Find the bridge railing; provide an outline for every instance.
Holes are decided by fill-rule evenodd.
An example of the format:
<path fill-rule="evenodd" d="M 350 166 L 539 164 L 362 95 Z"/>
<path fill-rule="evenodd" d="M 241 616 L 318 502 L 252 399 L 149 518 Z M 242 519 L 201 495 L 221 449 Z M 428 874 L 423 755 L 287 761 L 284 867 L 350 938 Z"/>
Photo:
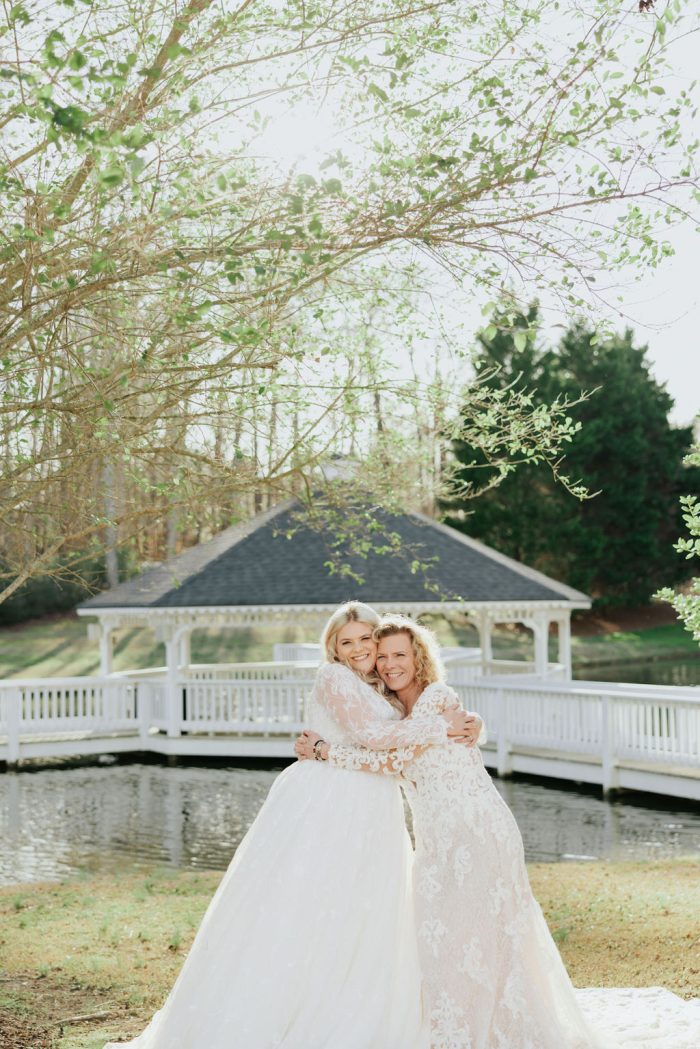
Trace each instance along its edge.
<path fill-rule="evenodd" d="M 296 665 L 293 674 L 284 677 L 240 675 L 224 679 L 183 677 L 174 682 L 162 677 L 57 678 L 0 682 L 0 758 L 17 761 L 21 739 L 75 732 L 92 734 L 131 733 L 142 738 L 138 749 L 147 749 L 149 734 L 160 731 L 172 736 L 187 734 L 294 735 L 304 723 L 304 702 L 310 691 L 313 670 Z M 700 688 L 648 686 L 574 681 L 565 683 L 527 679 L 524 675 L 460 680 L 456 673 L 452 680 L 466 707 L 480 711 L 487 725 L 490 740 L 496 744 L 498 772 L 510 771 L 510 756 L 516 748 L 535 748 L 553 755 L 584 755 L 602 761 L 605 784 L 615 786 L 615 769 L 626 761 L 660 767 L 700 767 Z"/>
<path fill-rule="evenodd" d="M 497 768 L 500 774 L 508 774 L 511 765 L 510 754 L 516 748 L 535 748 L 558 754 L 589 755 L 602 761 L 604 787 L 616 786 L 616 767 L 625 762 L 653 765 L 700 768 L 700 689 L 680 687 L 643 686 L 573 681 L 563 685 L 554 683 L 481 681 L 456 686 L 464 705 L 480 712 L 487 726 L 490 741 L 495 742 L 498 757 Z"/>
<path fill-rule="evenodd" d="M 4 747 L 0 747 L 0 757 L 4 749 L 6 760 L 12 762 L 18 760 L 20 737 L 38 737 L 74 732 L 110 733 L 122 731 L 139 731 L 140 726 L 136 684 L 129 681 L 106 678 L 75 677 L 50 679 L 20 679 L 13 681 L 0 682 L 0 737 L 5 737 Z"/>

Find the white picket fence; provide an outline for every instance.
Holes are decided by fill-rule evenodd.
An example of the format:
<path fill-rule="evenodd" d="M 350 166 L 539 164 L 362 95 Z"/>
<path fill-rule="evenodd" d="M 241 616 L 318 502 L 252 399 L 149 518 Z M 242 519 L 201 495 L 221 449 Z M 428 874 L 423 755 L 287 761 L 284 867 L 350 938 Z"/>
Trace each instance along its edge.
<path fill-rule="evenodd" d="M 226 739 L 232 757 L 237 753 L 236 740 L 264 737 L 282 742 L 281 755 L 304 723 L 304 703 L 313 682 L 314 664 L 232 664 L 226 667 L 197 668 L 173 681 L 162 675 L 0 681 L 0 760 L 14 763 L 28 756 L 119 750 L 163 750 L 158 741 L 187 738 L 188 754 L 201 743 L 200 753 L 206 755 L 208 738 Z M 676 776 L 697 777 L 700 798 L 700 688 L 642 686 L 614 683 L 541 681 L 522 674 L 505 674 L 497 678 L 472 677 L 464 667 L 454 667 L 450 676 L 466 707 L 480 712 L 488 728 L 490 746 L 495 745 L 495 764 L 500 774 L 531 769 L 533 757 L 586 761 L 598 765 L 595 774 L 583 771 L 580 777 L 609 789 L 620 785 L 620 770 L 632 765 Z M 53 741 L 62 743 L 52 751 Z"/>

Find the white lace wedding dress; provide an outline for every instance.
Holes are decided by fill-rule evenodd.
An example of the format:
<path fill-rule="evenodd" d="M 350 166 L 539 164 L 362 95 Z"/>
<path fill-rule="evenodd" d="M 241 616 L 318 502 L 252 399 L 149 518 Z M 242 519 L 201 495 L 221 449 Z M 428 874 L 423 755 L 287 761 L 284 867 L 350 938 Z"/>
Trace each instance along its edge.
<path fill-rule="evenodd" d="M 293 764 L 278 777 L 258 815 L 241 844 L 208 909 L 187 958 L 166 1002 L 142 1035 L 127 1044 L 133 1049 L 429 1049 L 428 1027 L 423 1012 L 411 889 L 411 845 L 405 826 L 401 793 L 396 779 L 358 775 L 309 761 Z M 346 667 L 335 664 L 321 667 L 308 712 L 309 723 L 337 741 L 356 739 L 371 748 L 446 741 L 446 720 L 436 715 L 404 722 L 394 708 Z"/>
<path fill-rule="evenodd" d="M 413 816 L 416 845 L 414 876 L 417 928 L 425 994 L 431 1025 L 431 1049 L 619 1049 L 700 1049 L 700 1001 L 686 1003 L 661 988 L 574 990 L 529 884 L 521 836 L 514 819 L 484 767 L 480 750 L 448 742 L 411 756 L 411 748 L 403 748 L 396 759 L 344 744 L 330 747 L 329 763 L 337 768 L 402 771 Z M 458 703 L 456 694 L 444 684 L 429 685 L 414 706 L 411 718 L 423 719 Z"/>

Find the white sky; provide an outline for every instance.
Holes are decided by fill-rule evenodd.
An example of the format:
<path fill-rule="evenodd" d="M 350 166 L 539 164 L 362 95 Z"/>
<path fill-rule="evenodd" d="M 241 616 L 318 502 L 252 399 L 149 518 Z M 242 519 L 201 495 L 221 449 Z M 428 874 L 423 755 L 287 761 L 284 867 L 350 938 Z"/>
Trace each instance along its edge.
<path fill-rule="evenodd" d="M 685 225 L 664 233 L 674 246 L 676 255 L 664 261 L 654 272 L 623 274 L 619 291 L 623 298 L 619 317 L 613 316 L 614 327 L 619 330 L 629 326 L 635 331 L 637 345 L 648 345 L 648 353 L 656 379 L 665 386 L 676 404 L 671 417 L 676 424 L 689 424 L 700 411 L 700 233 L 689 220 Z M 342 131 L 334 125 L 332 108 L 321 111 L 310 105 L 280 115 L 273 108 L 268 111 L 273 120 L 257 143 L 261 153 L 316 175 L 321 156 L 344 145 Z M 688 36 L 673 44 L 673 80 L 688 87 L 697 75 L 697 36 Z M 466 332 L 475 332 L 484 322 L 477 302 L 471 299 L 472 319 L 468 301 L 459 305 Z M 687 136 L 700 137 L 700 123 L 697 118 L 686 128 Z M 561 331 L 551 330 L 551 337 L 554 342 Z M 446 299 L 454 293 L 446 286 Z M 426 366 L 431 351 L 426 346 Z"/>
<path fill-rule="evenodd" d="M 690 223 L 675 232 L 673 240 L 677 255 L 665 261 L 656 273 L 648 275 L 626 294 L 625 311 L 637 321 L 632 326 L 636 332 L 638 344 L 647 343 L 656 378 L 666 386 L 676 405 L 671 418 L 678 424 L 689 424 L 700 410 L 700 234 Z"/>

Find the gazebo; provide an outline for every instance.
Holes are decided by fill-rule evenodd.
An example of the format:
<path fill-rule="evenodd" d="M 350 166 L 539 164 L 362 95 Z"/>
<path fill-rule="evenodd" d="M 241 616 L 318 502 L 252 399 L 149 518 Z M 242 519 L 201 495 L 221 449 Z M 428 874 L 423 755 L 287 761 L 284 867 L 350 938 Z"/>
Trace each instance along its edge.
<path fill-rule="evenodd" d="M 494 671 L 491 637 L 494 623 L 522 623 L 533 632 L 533 663 L 526 664 L 537 676 L 549 673 L 548 640 L 551 624 L 557 624 L 559 675 L 571 679 L 570 612 L 590 607 L 590 597 L 510 558 L 448 526 L 417 513 L 373 512 L 372 549 L 363 557 L 348 552 L 346 562 L 354 570 L 352 575 L 328 571 L 334 540 L 304 518 L 299 503 L 287 502 L 263 513 L 83 603 L 77 612 L 98 619 L 91 632 L 99 637 L 102 675 L 112 674 L 113 635 L 119 628 L 141 626 L 152 628 L 157 639 L 165 643 L 167 676 L 174 680 L 191 669 L 190 638 L 196 628 L 228 628 L 286 621 L 308 624 L 312 638 L 324 617 L 345 600 L 359 599 L 383 611 L 398 611 L 410 615 L 460 613 L 476 626 L 479 637 L 481 673 Z M 377 552 L 384 536 L 392 538 L 387 547 L 409 552 L 410 556 Z"/>
<path fill-rule="evenodd" d="M 478 630 L 480 648 L 443 649 L 448 679 L 466 708 L 480 711 L 490 731 L 483 759 L 502 776 L 515 772 L 601 785 L 604 792 L 626 787 L 697 800 L 700 796 L 700 701 L 697 689 L 612 682 L 571 680 L 570 617 L 572 610 L 590 607 L 589 597 L 507 557 L 456 530 L 416 513 L 364 512 L 370 543 L 363 557 L 337 546 L 337 535 L 304 517 L 300 505 L 286 502 L 82 604 L 79 614 L 94 618 L 90 631 L 99 637 L 102 663 L 100 676 L 0 681 L 0 758 L 13 765 L 27 758 L 113 753 L 151 753 L 173 760 L 184 758 L 292 758 L 294 737 L 306 723 L 306 703 L 318 664 L 318 645 L 276 645 L 272 660 L 192 665 L 189 642 L 194 630 L 298 623 L 314 638 L 324 618 L 343 601 L 356 597 L 381 610 L 395 610 L 415 616 L 430 613 L 465 616 Z M 136 626 L 149 627 L 166 646 L 165 666 L 113 672 L 112 652 L 115 630 Z M 522 623 L 534 633 L 533 659 L 494 660 L 490 635 L 497 623 Z M 558 627 L 557 663 L 548 661 L 548 637 L 552 623 Z M 337 571 L 328 571 L 335 554 L 341 556 Z M 281 639 L 282 629 L 266 632 Z"/>

